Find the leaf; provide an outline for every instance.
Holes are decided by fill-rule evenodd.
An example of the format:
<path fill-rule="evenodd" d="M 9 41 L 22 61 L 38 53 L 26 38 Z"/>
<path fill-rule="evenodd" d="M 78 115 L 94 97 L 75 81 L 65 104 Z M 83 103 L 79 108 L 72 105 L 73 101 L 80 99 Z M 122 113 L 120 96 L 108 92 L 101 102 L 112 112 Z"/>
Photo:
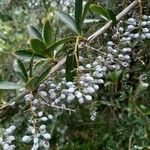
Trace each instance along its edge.
<path fill-rule="evenodd" d="M 25 77 L 21 72 L 16 72 L 17 74 L 24 83 L 28 82 Z"/>
<path fill-rule="evenodd" d="M 7 90 L 11 89 L 9 90 L 18 89 L 19 89 L 23 87 L 23 86 L 13 82 L 5 81 L 0 81 L 0 89 Z"/>
<path fill-rule="evenodd" d="M 25 77 L 27 83 L 28 79 L 28 75 L 25 68 L 23 63 L 21 63 L 23 62 L 18 59 L 17 62 L 22 75 Z"/>
<path fill-rule="evenodd" d="M 19 66 L 17 62 L 17 59 L 15 59 L 13 63 L 13 68 L 15 72 L 20 72 L 20 70 Z"/>
<path fill-rule="evenodd" d="M 133 87 L 130 87 L 128 92 L 130 97 L 131 95 L 132 97 L 133 91 Z"/>
<path fill-rule="evenodd" d="M 37 86 L 43 81 L 50 71 L 51 69 L 51 67 L 50 67 L 46 69 L 38 78 L 35 84 L 35 86 Z"/>
<path fill-rule="evenodd" d="M 50 46 L 48 45 L 52 44 L 54 38 L 53 37 L 53 29 L 51 25 L 50 24 L 49 20 L 46 20 L 43 30 L 43 38 L 47 46 Z"/>
<path fill-rule="evenodd" d="M 54 51 L 54 56 L 55 58 L 58 57 L 60 56 L 58 55 L 62 53 L 60 52 L 64 52 L 64 44 L 62 44 L 58 46 Z M 66 50 L 66 49 L 65 48 L 65 50 Z"/>
<path fill-rule="evenodd" d="M 45 57 L 41 55 L 34 53 L 28 50 L 19 50 L 15 52 L 14 53 L 14 54 L 16 57 L 26 61 L 30 61 L 34 55 L 34 61 L 38 61 L 42 59 L 45 59 Z"/>
<path fill-rule="evenodd" d="M 76 39 L 76 38 L 77 37 L 74 36 L 70 37 L 64 38 L 60 40 L 55 42 L 49 47 L 48 47 L 46 51 L 49 53 L 50 53 L 51 56 L 54 57 L 54 50 L 59 46 L 62 44 L 70 41 Z"/>
<path fill-rule="evenodd" d="M 110 20 L 112 20 L 114 26 L 115 25 L 117 24 L 116 16 L 112 10 L 111 9 L 107 9 L 107 12 L 109 15 Z"/>
<path fill-rule="evenodd" d="M 117 81 L 122 73 L 122 70 L 117 70 L 119 71 L 116 71 L 108 73 L 107 78 L 107 79 L 113 83 L 117 82 Z"/>
<path fill-rule="evenodd" d="M 43 40 L 41 35 L 39 31 L 34 27 L 32 26 L 28 26 L 28 31 L 29 35 L 33 38 L 38 39 L 42 41 Z"/>
<path fill-rule="evenodd" d="M 81 25 L 82 11 L 82 6 L 83 0 L 75 0 L 75 21 L 77 29 L 81 34 L 81 27 L 82 29 Z"/>
<path fill-rule="evenodd" d="M 68 28 L 69 28 L 74 32 L 77 34 L 78 34 L 78 29 L 76 28 L 76 24 L 74 19 L 69 15 L 65 13 L 61 12 L 57 12 L 56 15 L 60 20 L 66 24 Z"/>
<path fill-rule="evenodd" d="M 92 4 L 91 6 L 90 4 L 90 9 L 101 16 L 102 17 L 106 20 L 108 21 L 109 19 L 109 13 L 108 15 L 107 11 L 103 6 Z"/>
<path fill-rule="evenodd" d="M 34 57 L 32 57 L 31 61 L 30 59 L 29 72 L 29 77 L 31 78 L 33 75 L 33 63 Z"/>
<path fill-rule="evenodd" d="M 73 81 L 75 76 L 76 76 L 77 71 L 76 73 L 77 65 L 77 64 L 75 56 L 73 53 L 73 51 L 69 51 L 68 55 L 67 53 L 66 66 L 66 80 L 69 81 Z"/>
<path fill-rule="evenodd" d="M 47 47 L 46 46 L 43 42 L 37 39 L 31 39 L 30 42 L 32 48 L 36 53 L 41 55 L 45 54 L 45 51 Z"/>
<path fill-rule="evenodd" d="M 95 0 L 91 1 L 93 0 L 88 0 L 88 1 L 85 6 L 84 6 L 82 15 L 81 20 L 81 25 L 84 23 L 85 17 L 90 6 L 90 4 Z"/>
<path fill-rule="evenodd" d="M 37 76 L 37 75 L 41 74 L 41 70 L 44 68 L 48 68 L 46 67 L 50 65 L 50 63 L 48 59 L 46 60 L 42 61 L 44 60 L 42 60 L 34 64 L 33 71 L 33 76 Z"/>

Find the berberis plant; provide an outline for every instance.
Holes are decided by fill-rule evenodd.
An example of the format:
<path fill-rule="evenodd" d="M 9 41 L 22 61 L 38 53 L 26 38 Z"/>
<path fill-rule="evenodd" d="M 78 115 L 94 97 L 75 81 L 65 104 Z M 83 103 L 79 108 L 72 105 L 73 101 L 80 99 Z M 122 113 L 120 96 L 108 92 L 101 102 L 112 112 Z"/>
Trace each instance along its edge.
<path fill-rule="evenodd" d="M 30 36 L 30 45 L 28 49 L 12 52 L 15 57 L 13 66 L 15 71 L 18 76 L 17 83 L 4 80 L 0 75 L 0 149 L 7 150 L 16 150 L 58 149 L 73 150 L 77 149 L 114 150 L 122 150 L 126 149 L 133 150 L 145 150 L 150 148 L 150 114 L 149 109 L 150 85 L 149 87 L 150 77 L 150 54 L 149 50 L 150 30 L 150 16 L 147 14 L 142 14 L 138 10 L 130 11 L 138 5 L 142 10 L 142 3 L 135 0 L 117 16 L 114 11 L 101 5 L 94 0 L 88 0 L 86 3 L 82 0 L 75 0 L 74 15 L 72 15 L 59 11 L 54 14 L 56 21 L 51 18 L 45 20 L 43 26 L 42 33 L 33 26 L 28 26 L 28 32 Z M 58 32 L 56 32 L 55 23 L 58 19 L 64 23 L 70 30 L 62 38 L 57 36 Z M 16 95 L 13 99 L 5 100 L 5 90 L 16 90 Z M 101 25 L 101 21 L 107 23 L 90 36 L 90 26 L 95 30 Z M 99 18 L 97 23 L 94 19 L 85 19 L 87 15 L 94 16 Z M 121 18 L 127 14 L 127 18 Z M 91 12 L 96 12 L 97 16 Z"/>

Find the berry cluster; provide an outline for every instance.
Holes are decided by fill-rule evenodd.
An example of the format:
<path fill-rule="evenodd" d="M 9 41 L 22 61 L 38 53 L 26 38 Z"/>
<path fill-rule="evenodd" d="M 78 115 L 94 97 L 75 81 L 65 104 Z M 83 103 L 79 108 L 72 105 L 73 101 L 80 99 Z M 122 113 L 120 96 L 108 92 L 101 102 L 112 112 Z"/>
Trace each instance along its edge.
<path fill-rule="evenodd" d="M 8 128 L 4 129 L 5 128 L 0 128 L 0 145 L 2 145 L 3 150 L 14 150 L 16 147 L 13 143 L 15 139 L 14 135 L 13 137 L 14 130 L 17 128 L 13 125 Z"/>
<path fill-rule="evenodd" d="M 33 145 L 31 149 L 32 150 L 36 150 L 40 147 L 43 147 L 47 149 L 49 148 L 49 142 L 48 142 L 51 137 L 51 135 L 50 134 L 46 132 L 46 125 L 43 125 L 42 123 L 38 129 L 32 126 L 29 126 L 27 130 L 28 134 L 22 137 L 22 142 L 28 144 L 26 143 L 31 143 L 32 140 Z"/>

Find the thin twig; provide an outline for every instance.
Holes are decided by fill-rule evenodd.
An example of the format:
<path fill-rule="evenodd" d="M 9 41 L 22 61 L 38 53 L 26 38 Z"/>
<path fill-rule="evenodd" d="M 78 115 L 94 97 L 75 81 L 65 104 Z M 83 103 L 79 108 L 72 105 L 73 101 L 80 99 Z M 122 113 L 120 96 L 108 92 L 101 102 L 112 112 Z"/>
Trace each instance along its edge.
<path fill-rule="evenodd" d="M 54 119 L 53 125 L 51 129 L 51 132 L 50 133 L 52 137 L 53 132 L 57 122 L 58 115 L 59 113 L 57 109 L 57 112 L 55 116 L 55 121 Z"/>
<path fill-rule="evenodd" d="M 132 142 L 133 135 L 134 131 L 134 128 L 133 127 L 129 140 L 128 150 L 132 150 L 131 146 Z"/>
<path fill-rule="evenodd" d="M 92 50 L 93 50 L 105 56 L 107 55 L 105 52 L 99 51 L 103 48 L 101 47 L 98 49 L 95 48 L 87 45 L 86 43 L 84 46 L 91 49 Z"/>
<path fill-rule="evenodd" d="M 46 80 L 56 71 L 66 62 L 66 57 L 63 58 L 53 67 L 49 73 L 45 78 L 44 81 Z"/>
<path fill-rule="evenodd" d="M 66 110 L 70 112 L 68 113 L 75 112 L 77 111 L 75 110 L 61 106 L 58 106 L 53 104 L 50 106 L 57 109 Z"/>

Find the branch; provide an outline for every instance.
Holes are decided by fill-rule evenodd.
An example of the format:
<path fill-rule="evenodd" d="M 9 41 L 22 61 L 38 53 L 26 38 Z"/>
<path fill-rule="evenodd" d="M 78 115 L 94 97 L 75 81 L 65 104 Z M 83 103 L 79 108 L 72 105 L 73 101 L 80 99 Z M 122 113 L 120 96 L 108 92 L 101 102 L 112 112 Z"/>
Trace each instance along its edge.
<path fill-rule="evenodd" d="M 61 106 L 58 106 L 54 104 L 51 104 L 51 107 L 58 109 L 69 111 L 70 115 L 71 113 L 72 112 L 76 112 L 76 110 L 75 110 Z"/>
<path fill-rule="evenodd" d="M 46 80 L 56 71 L 66 62 L 66 57 L 63 58 L 53 67 L 49 73 L 45 78 L 44 81 Z"/>
<path fill-rule="evenodd" d="M 132 149 L 131 144 L 132 144 L 133 134 L 135 129 L 133 128 L 129 139 L 128 150 L 131 150 Z"/>

